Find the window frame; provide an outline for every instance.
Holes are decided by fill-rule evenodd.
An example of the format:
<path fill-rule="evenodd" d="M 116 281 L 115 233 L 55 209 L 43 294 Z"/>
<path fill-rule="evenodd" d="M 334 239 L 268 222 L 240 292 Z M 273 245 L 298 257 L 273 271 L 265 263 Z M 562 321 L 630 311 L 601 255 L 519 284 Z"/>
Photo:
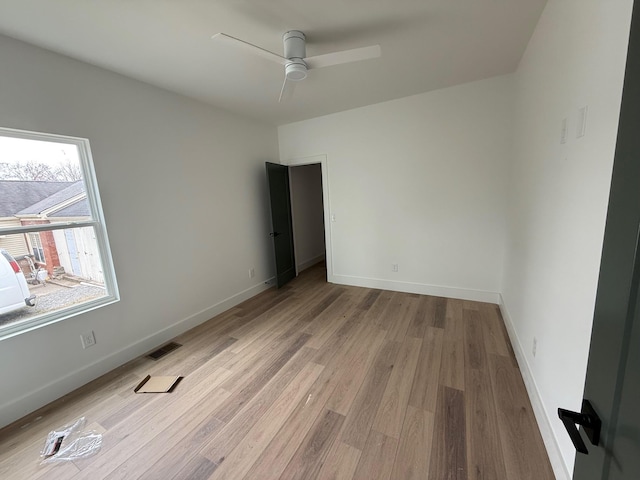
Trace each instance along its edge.
<path fill-rule="evenodd" d="M 34 261 L 46 264 L 46 257 L 44 253 L 44 248 L 40 237 L 39 232 L 28 232 L 27 235 L 28 244 L 29 244 L 31 252 L 34 256 Z"/>
<path fill-rule="evenodd" d="M 98 252 L 102 265 L 106 295 L 102 297 L 66 307 L 55 311 L 0 327 L 0 341 L 35 329 L 40 328 L 119 301 L 120 297 L 117 282 L 98 186 L 89 140 L 85 138 L 0 127 L 0 136 L 73 145 L 77 148 L 91 219 L 84 221 L 73 221 L 45 224 L 26 225 L 7 227 L 0 227 L 0 235 L 26 234 L 57 230 L 74 229 L 84 227 L 91 227 L 95 233 Z"/>

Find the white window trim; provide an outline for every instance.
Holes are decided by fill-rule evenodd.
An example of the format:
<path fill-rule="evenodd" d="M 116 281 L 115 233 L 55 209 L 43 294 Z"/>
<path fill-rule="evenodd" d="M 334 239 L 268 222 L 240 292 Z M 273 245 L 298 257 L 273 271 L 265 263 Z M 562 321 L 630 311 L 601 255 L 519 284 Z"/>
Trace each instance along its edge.
<path fill-rule="evenodd" d="M 33 252 L 35 248 L 39 251 L 42 251 L 42 255 L 45 259 L 41 260 L 36 258 L 36 261 L 46 263 L 46 259 L 45 255 L 44 254 L 44 250 L 41 239 L 38 232 L 30 231 L 32 232 L 28 232 L 27 239 L 29 247 L 29 252 L 35 256 Z M 37 242 L 33 240 L 37 238 Z"/>
<path fill-rule="evenodd" d="M 0 136 L 19 138 L 30 140 L 46 141 L 76 145 L 78 151 L 87 198 L 92 216 L 92 220 L 79 222 L 68 222 L 12 227 L 0 227 L 0 235 L 7 235 L 34 232 L 47 231 L 88 226 L 93 227 L 102 264 L 106 292 L 105 296 L 79 304 L 70 306 L 44 315 L 0 327 L 0 341 L 32 330 L 50 325 L 66 319 L 116 302 L 120 300 L 119 292 L 102 208 L 89 140 L 82 138 L 53 134 L 33 132 L 0 127 Z"/>

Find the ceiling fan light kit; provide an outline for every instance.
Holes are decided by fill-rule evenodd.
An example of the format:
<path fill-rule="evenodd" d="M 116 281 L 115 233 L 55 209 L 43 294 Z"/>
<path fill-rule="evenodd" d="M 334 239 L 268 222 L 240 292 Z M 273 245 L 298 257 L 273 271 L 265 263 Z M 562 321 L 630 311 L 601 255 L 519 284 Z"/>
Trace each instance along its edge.
<path fill-rule="evenodd" d="M 212 36 L 213 40 L 222 42 L 239 47 L 254 54 L 283 65 L 285 70 L 284 81 L 280 95 L 279 102 L 292 94 L 292 81 L 297 82 L 303 80 L 307 77 L 308 70 L 380 57 L 381 53 L 380 45 L 376 45 L 331 53 L 307 58 L 306 53 L 306 37 L 303 32 L 296 30 L 289 30 L 283 36 L 284 57 L 280 56 L 262 48 L 223 33 L 218 33 Z"/>
<path fill-rule="evenodd" d="M 308 67 L 304 60 L 306 57 L 306 38 L 303 32 L 293 30 L 287 32 L 283 35 L 284 51 L 284 57 L 290 61 L 285 64 L 285 80 L 299 81 L 304 80 L 307 76 Z"/>

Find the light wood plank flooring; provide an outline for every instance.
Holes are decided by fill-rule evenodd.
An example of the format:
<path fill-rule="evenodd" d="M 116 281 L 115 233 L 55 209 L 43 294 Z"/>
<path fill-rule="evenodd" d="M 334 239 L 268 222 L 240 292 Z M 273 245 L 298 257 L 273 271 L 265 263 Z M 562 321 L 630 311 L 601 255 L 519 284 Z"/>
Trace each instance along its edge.
<path fill-rule="evenodd" d="M 326 284 L 324 267 L 313 267 L 280 291 L 269 290 L 175 339 L 184 345 L 156 362 L 142 356 L 0 431 L 0 479 L 262 479 L 431 479 L 542 480 L 554 478 L 501 317 L 496 305 Z M 102 451 L 90 458 L 41 468 L 38 455 L 48 431 L 85 415 L 91 429 L 104 433 Z M 174 392 L 167 394 L 133 394 L 133 389 L 146 374 L 185 376 Z"/>

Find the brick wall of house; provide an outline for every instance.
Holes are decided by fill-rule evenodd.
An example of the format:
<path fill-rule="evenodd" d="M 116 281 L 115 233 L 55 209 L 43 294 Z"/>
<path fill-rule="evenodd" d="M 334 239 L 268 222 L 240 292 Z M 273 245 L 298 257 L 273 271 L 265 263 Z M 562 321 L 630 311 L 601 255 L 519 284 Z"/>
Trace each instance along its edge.
<path fill-rule="evenodd" d="M 49 275 L 53 275 L 53 267 L 60 266 L 60 262 L 53 234 L 50 230 L 45 232 L 40 232 L 40 236 L 44 251 L 45 254 L 46 266 Z"/>

